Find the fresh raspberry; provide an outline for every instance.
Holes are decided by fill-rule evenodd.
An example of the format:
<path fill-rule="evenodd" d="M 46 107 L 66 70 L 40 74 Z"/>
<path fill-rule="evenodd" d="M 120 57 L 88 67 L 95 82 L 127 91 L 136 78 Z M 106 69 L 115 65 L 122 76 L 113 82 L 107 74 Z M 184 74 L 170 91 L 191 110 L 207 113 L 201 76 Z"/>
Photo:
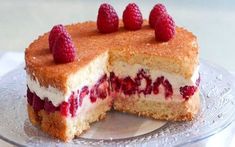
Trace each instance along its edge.
<path fill-rule="evenodd" d="M 105 3 L 101 5 L 98 11 L 97 22 L 97 26 L 98 30 L 102 33 L 109 33 L 114 32 L 118 30 L 119 20 L 118 16 L 114 8 L 110 5 L 106 3 Z"/>
<path fill-rule="evenodd" d="M 33 106 L 34 111 L 39 111 L 44 108 L 44 101 L 42 100 L 34 93 L 32 106 Z"/>
<path fill-rule="evenodd" d="M 162 4 L 156 4 L 151 11 L 149 17 L 149 21 L 150 27 L 155 28 L 156 19 L 157 21 L 161 15 L 167 13 L 167 11 L 164 5 Z"/>
<path fill-rule="evenodd" d="M 119 92 L 121 85 L 120 79 L 113 73 L 115 72 L 110 72 L 110 81 L 111 87 L 113 91 Z"/>
<path fill-rule="evenodd" d="M 122 82 L 122 86 L 121 87 L 124 94 L 127 95 L 135 94 L 136 92 L 136 84 L 134 80 L 132 80 L 129 76 L 125 78 L 124 78 Z"/>
<path fill-rule="evenodd" d="M 180 93 L 183 97 L 186 101 L 187 100 L 192 96 L 193 96 L 193 95 L 197 89 L 197 87 L 193 86 L 183 86 L 185 87 L 180 87 Z"/>
<path fill-rule="evenodd" d="M 174 37 L 175 31 L 175 25 L 174 21 L 171 16 L 165 13 L 166 14 L 161 15 L 159 19 L 156 21 L 155 28 L 155 39 L 158 41 L 167 41 Z"/>
<path fill-rule="evenodd" d="M 60 104 L 60 113 L 64 116 L 69 116 L 70 114 L 70 104 L 67 102 L 62 102 L 62 104 Z"/>
<path fill-rule="evenodd" d="M 60 24 L 55 26 L 51 29 L 49 36 L 49 48 L 52 53 L 53 51 L 53 47 L 55 42 L 60 35 L 61 33 L 66 32 L 66 30 L 63 25 Z"/>
<path fill-rule="evenodd" d="M 144 69 L 141 69 L 137 74 L 137 78 L 136 76 L 135 80 L 137 87 L 137 91 L 139 94 L 142 93 L 146 95 L 149 94 L 151 94 L 152 90 L 152 86 L 150 85 L 152 85 L 152 81 L 150 77 L 150 75 L 148 75 Z M 143 81 L 145 85 L 143 87 Z"/>
<path fill-rule="evenodd" d="M 100 99 L 105 99 L 107 97 L 108 93 L 108 89 L 109 85 L 107 80 L 107 76 L 105 73 L 105 75 L 101 77 L 97 84 L 96 89 L 96 93 L 97 97 L 102 98 Z"/>
<path fill-rule="evenodd" d="M 96 93 L 96 86 L 93 86 L 90 91 L 90 100 L 92 103 L 96 102 L 97 98 Z"/>
<path fill-rule="evenodd" d="M 54 61 L 57 63 L 66 63 L 74 61 L 76 57 L 76 53 L 75 48 L 70 35 L 66 33 L 62 33 L 57 39 L 53 47 L 53 53 Z"/>
<path fill-rule="evenodd" d="M 136 30 L 141 29 L 141 28 L 143 21 L 142 15 L 140 9 L 139 11 L 139 7 L 134 3 L 130 3 L 130 5 L 129 3 L 123 13 L 123 20 L 125 29 L 130 30 Z"/>
<path fill-rule="evenodd" d="M 89 91 L 88 86 L 84 86 L 81 91 L 79 97 L 79 106 L 81 106 L 83 101 L 84 97 L 89 94 Z"/>
<path fill-rule="evenodd" d="M 160 77 L 158 77 L 153 84 L 153 92 L 154 94 L 158 94 L 159 92 L 159 87 L 163 82 L 164 81 L 164 77 L 162 76 Z"/>
<path fill-rule="evenodd" d="M 164 80 L 163 84 L 165 91 L 165 98 L 167 98 L 173 95 L 173 91 L 172 86 L 168 80 L 166 80 L 168 79 Z"/>
<path fill-rule="evenodd" d="M 77 95 L 76 96 L 74 92 L 73 92 L 69 99 L 70 107 L 70 113 L 72 116 L 73 118 L 76 114 L 76 112 L 78 108 L 78 104 Z"/>
<path fill-rule="evenodd" d="M 27 101 L 29 104 L 30 105 L 34 104 L 33 103 L 33 99 L 34 93 L 31 92 L 27 86 Z"/>
<path fill-rule="evenodd" d="M 52 113 L 56 111 L 56 107 L 52 104 L 52 102 L 47 99 L 45 99 L 44 103 L 44 107 L 45 111 L 50 112 Z"/>

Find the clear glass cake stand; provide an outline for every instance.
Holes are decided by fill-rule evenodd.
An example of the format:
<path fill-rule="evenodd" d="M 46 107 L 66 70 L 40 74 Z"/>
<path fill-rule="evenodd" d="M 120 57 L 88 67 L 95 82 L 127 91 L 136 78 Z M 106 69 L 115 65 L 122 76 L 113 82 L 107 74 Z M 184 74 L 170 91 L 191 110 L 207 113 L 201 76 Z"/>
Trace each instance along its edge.
<path fill-rule="evenodd" d="M 201 84 L 200 87 L 201 109 L 197 117 L 194 121 L 186 122 L 171 122 L 159 121 L 116 112 L 109 112 L 106 119 L 92 125 L 91 129 L 86 132 L 80 137 L 68 143 L 64 143 L 56 139 L 50 137 L 41 131 L 36 127 L 32 126 L 27 117 L 25 91 L 26 93 L 25 72 L 22 66 L 6 75 L 0 80 L 0 138 L 12 144 L 22 146 L 75 146 L 79 145 L 86 146 L 117 146 L 132 145 L 139 146 L 143 145 L 148 146 L 165 146 L 184 145 L 199 141 L 219 132 L 229 125 L 235 118 L 235 87 L 233 83 L 234 79 L 226 70 L 205 60 L 201 60 L 200 65 Z"/>

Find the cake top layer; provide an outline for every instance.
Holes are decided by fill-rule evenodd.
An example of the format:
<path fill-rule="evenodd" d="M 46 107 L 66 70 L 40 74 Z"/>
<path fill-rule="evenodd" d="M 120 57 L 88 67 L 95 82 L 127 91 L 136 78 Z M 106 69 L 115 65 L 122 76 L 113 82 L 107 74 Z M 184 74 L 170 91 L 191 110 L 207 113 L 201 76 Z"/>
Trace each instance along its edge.
<path fill-rule="evenodd" d="M 64 92 L 66 91 L 66 82 L 69 75 L 77 71 L 98 56 L 107 51 L 110 51 L 112 55 L 113 55 L 132 64 L 134 57 L 136 57 L 135 62 L 140 63 L 145 62 L 140 60 L 142 55 L 146 57 L 153 58 L 151 62 L 146 61 L 146 65 L 157 69 L 158 63 L 161 62 L 166 65 L 158 68 L 181 75 L 186 78 L 190 78 L 195 70 L 198 63 L 198 47 L 196 37 L 190 32 L 182 28 L 177 27 L 175 37 L 167 42 L 156 42 L 154 35 L 154 30 L 149 27 L 145 20 L 142 29 L 135 31 L 129 31 L 124 29 L 122 23 L 120 29 L 116 32 L 108 34 L 102 34 L 97 31 L 96 22 L 85 22 L 66 26 L 67 30 L 72 37 L 74 43 L 77 49 L 77 60 L 73 62 L 64 64 L 56 64 L 53 59 L 53 56 L 49 49 L 48 39 L 49 33 L 47 33 L 41 36 L 31 44 L 25 51 L 26 71 L 34 79 L 36 78 L 42 86 L 48 87 L 49 85 L 58 89 Z"/>

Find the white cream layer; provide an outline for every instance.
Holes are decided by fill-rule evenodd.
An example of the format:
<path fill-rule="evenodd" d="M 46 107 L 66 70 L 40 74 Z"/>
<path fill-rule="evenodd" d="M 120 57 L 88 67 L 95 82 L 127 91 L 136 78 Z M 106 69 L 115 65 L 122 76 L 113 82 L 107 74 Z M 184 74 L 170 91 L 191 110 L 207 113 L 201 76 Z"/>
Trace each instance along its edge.
<path fill-rule="evenodd" d="M 107 69 L 108 53 L 106 52 L 98 57 L 87 65 L 81 69 L 77 72 L 69 76 L 67 82 L 67 92 L 65 93 L 62 92 L 58 89 L 51 86 L 47 87 L 40 86 L 40 85 L 37 79 L 35 80 L 32 79 L 29 74 L 26 73 L 27 84 L 30 90 L 30 91 L 35 92 L 41 99 L 48 98 L 51 102 L 52 100 L 53 105 L 57 106 L 64 101 L 66 101 L 67 102 L 70 96 L 72 91 L 74 91 L 81 90 L 83 86 L 88 86 L 89 88 L 95 84 L 106 72 L 107 74 Z"/>
<path fill-rule="evenodd" d="M 151 70 L 146 68 L 139 64 L 135 64 L 131 65 L 126 63 L 126 62 L 119 61 L 113 63 L 113 67 L 112 65 L 109 70 L 114 72 L 117 77 L 123 78 L 127 76 L 129 76 L 133 79 L 134 79 L 139 71 L 139 70 L 144 69 L 150 76 L 152 80 L 153 83 L 156 79 L 158 77 L 164 76 L 164 78 L 168 80 L 171 84 L 173 89 L 173 95 L 174 99 L 170 99 L 169 97 L 169 101 L 183 101 L 182 96 L 179 91 L 180 87 L 186 86 L 187 85 L 191 86 L 193 85 L 195 86 L 196 81 L 199 77 L 199 66 L 197 67 L 192 76 L 190 79 L 186 79 L 182 76 L 175 74 L 169 73 L 159 70 Z M 161 84 L 159 87 L 159 92 L 157 95 L 153 94 L 153 93 L 146 96 L 145 95 L 141 93 L 139 96 L 139 94 L 131 95 L 134 97 L 145 97 L 152 100 L 161 101 L 166 101 L 165 96 L 165 91 L 163 86 Z M 146 85 L 145 80 L 141 80 L 141 86 L 143 89 Z M 123 97 L 126 97 L 124 96 L 126 95 L 122 94 Z"/>
<path fill-rule="evenodd" d="M 48 98 L 57 107 L 61 102 L 65 101 L 67 102 L 70 96 L 72 91 L 76 91 L 86 85 L 90 88 L 92 86 L 98 81 L 100 77 L 106 73 L 108 73 L 107 69 L 108 53 L 106 52 L 98 57 L 86 66 L 75 73 L 68 78 L 67 85 L 68 85 L 66 94 L 57 89 L 51 86 L 47 87 L 40 86 L 38 79 L 34 80 L 26 73 L 27 82 L 28 86 L 31 91 L 36 93 L 41 99 Z M 153 81 L 158 77 L 163 76 L 171 83 L 173 90 L 173 95 L 174 99 L 168 99 L 175 101 L 183 100 L 180 94 L 179 88 L 186 85 L 194 85 L 199 76 L 198 69 L 199 71 L 199 67 L 196 68 L 192 77 L 188 80 L 181 76 L 176 74 L 169 73 L 159 70 L 150 70 L 146 68 L 139 64 L 130 65 L 124 62 L 114 62 L 113 66 L 109 67 L 109 71 L 113 71 L 118 77 L 124 77 L 129 76 L 132 78 L 136 77 L 136 75 L 140 69 L 146 70 L 151 77 Z M 156 95 L 154 94 L 147 95 L 147 98 L 150 99 L 160 101 L 165 101 L 164 90 L 162 84 L 159 88 L 159 94 Z M 142 79 L 141 87 L 145 87 L 146 83 Z M 140 97 L 146 97 L 142 94 L 139 95 L 137 94 L 133 96 Z"/>

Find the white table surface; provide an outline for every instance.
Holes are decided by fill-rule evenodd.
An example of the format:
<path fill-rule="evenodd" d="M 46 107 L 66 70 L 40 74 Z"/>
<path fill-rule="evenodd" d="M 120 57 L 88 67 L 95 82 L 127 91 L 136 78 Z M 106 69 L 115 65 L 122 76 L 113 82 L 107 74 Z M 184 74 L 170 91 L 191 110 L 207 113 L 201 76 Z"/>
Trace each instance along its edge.
<path fill-rule="evenodd" d="M 0 76 L 4 74 L 2 71 L 10 70 L 16 67 L 23 59 L 23 50 L 39 35 L 50 30 L 53 25 L 61 23 L 63 24 L 67 24 L 90 20 L 96 20 L 97 12 L 99 6 L 104 0 L 49 0 L 0 0 L 0 52 L 11 51 L 18 51 L 18 54 L 12 53 L 14 54 L 8 53 L 3 56 L 0 53 Z M 158 0 L 167 6 L 168 11 L 174 18 L 177 25 L 185 27 L 197 35 L 199 44 L 201 49 L 200 56 L 206 59 L 224 67 L 230 71 L 235 71 L 235 60 L 234 56 L 235 44 L 234 38 L 235 30 L 235 1 L 231 0 L 221 1 L 223 0 L 199 0 L 195 1 L 191 0 L 171 1 Z M 235 146 L 235 123 L 220 133 L 213 136 L 208 139 L 194 145 L 192 146 Z M 148 18 L 149 11 L 157 1 L 151 0 L 145 1 L 137 0 L 118 1 L 112 0 L 107 2 L 112 4 L 121 18 L 124 7 L 130 2 L 136 2 L 139 6 L 143 14 L 144 18 Z M 0 141 L 0 146 L 12 146 L 2 141 Z"/>

